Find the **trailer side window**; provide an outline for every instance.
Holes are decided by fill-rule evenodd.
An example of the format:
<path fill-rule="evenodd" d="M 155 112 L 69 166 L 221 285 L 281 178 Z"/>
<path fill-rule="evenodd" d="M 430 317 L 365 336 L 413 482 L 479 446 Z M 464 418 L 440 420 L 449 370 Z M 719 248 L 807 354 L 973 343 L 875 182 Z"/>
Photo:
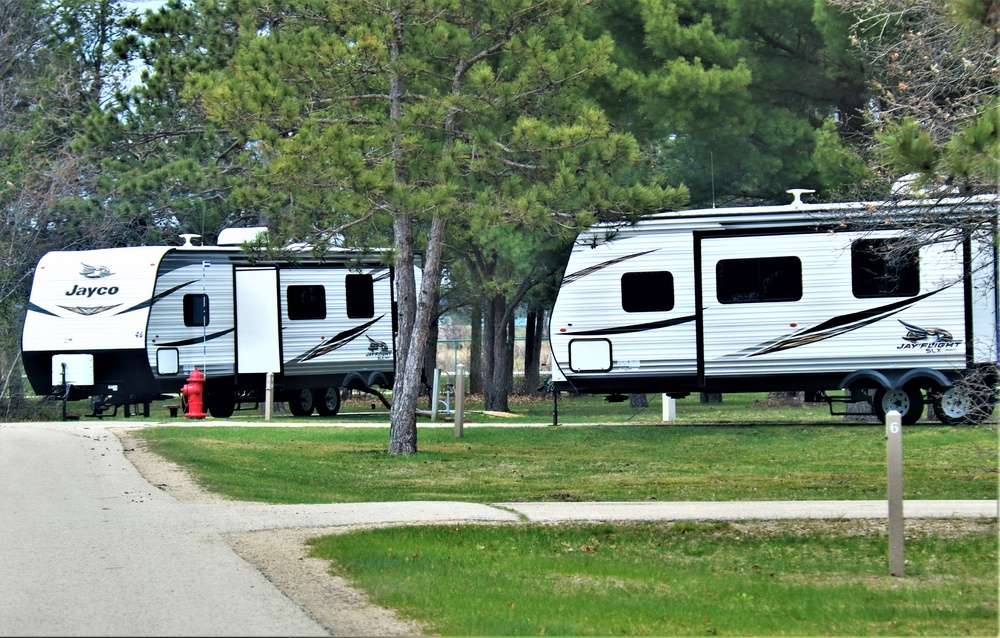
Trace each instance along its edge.
<path fill-rule="evenodd" d="M 190 327 L 197 327 L 209 325 L 209 301 L 207 295 L 203 294 L 185 294 L 183 298 L 183 307 L 184 325 Z"/>
<path fill-rule="evenodd" d="M 345 286 L 347 317 L 352 318 L 369 318 L 374 317 L 374 300 L 373 277 L 368 274 L 348 274 L 345 278 Z"/>
<path fill-rule="evenodd" d="M 664 271 L 656 272 L 632 272 L 623 274 L 621 278 L 621 290 L 622 308 L 627 312 L 652 312 L 673 310 L 674 305 L 674 290 L 672 273 Z"/>
<path fill-rule="evenodd" d="M 325 289 L 322 285 L 289 285 L 286 294 L 288 316 L 290 320 L 320 320 L 325 319 L 327 315 Z"/>
<path fill-rule="evenodd" d="M 852 243 L 852 286 L 854 296 L 858 298 L 887 297 L 905 297 L 918 295 L 920 287 L 918 259 L 915 251 L 893 250 L 893 239 L 887 238 L 858 240 Z"/>
<path fill-rule="evenodd" d="M 722 304 L 797 301 L 802 297 L 801 261 L 796 256 L 720 260 L 716 267 L 717 299 Z"/>

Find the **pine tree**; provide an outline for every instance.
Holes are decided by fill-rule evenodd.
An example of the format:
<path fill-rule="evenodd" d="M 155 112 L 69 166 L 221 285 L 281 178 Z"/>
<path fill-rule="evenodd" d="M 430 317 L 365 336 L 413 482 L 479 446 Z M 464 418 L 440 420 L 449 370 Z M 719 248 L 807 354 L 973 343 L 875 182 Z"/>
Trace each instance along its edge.
<path fill-rule="evenodd" d="M 597 214 L 658 208 L 679 195 L 674 189 L 630 187 L 617 179 L 621 169 L 636 160 L 637 146 L 631 136 L 613 132 L 601 110 L 576 91 L 594 77 L 611 72 L 609 38 L 584 39 L 577 22 L 586 4 L 568 0 L 486 1 L 473 3 L 444 0 L 318 2 L 295 0 L 280 4 L 248 2 L 245 23 L 255 25 L 241 34 L 236 55 L 226 69 L 204 74 L 193 84 L 214 124 L 241 134 L 254 153 L 254 180 L 268 191 L 267 205 L 281 220 L 282 235 L 298 234 L 320 240 L 336 232 L 355 244 L 376 242 L 391 230 L 400 321 L 396 347 L 397 370 L 391 411 L 390 454 L 416 453 L 415 405 L 421 385 L 420 372 L 449 230 L 481 243 L 529 227 L 533 238 L 590 222 Z M 422 251 L 423 275 L 419 290 L 411 274 L 418 250 Z"/>

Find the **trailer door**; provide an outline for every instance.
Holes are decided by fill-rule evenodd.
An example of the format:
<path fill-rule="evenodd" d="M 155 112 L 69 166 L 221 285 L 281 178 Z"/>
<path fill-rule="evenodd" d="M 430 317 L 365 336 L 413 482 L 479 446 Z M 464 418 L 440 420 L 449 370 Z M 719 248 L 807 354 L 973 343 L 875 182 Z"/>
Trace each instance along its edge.
<path fill-rule="evenodd" d="M 793 374 L 822 364 L 815 360 L 816 351 L 801 348 L 777 349 L 775 345 L 791 336 L 801 327 L 816 324 L 831 317 L 830 300 L 843 297 L 832 293 L 832 284 L 825 282 L 840 279 L 850 283 L 849 252 L 835 246 L 840 239 L 827 234 L 813 233 L 763 236 L 731 236 L 704 238 L 701 243 L 703 347 L 703 373 L 707 379 L 722 377 L 746 379 L 755 376 Z M 804 289 L 803 281 L 812 281 L 813 290 Z"/>
<path fill-rule="evenodd" d="M 237 373 L 249 373 L 280 372 L 279 309 L 277 271 L 276 267 L 240 267 L 235 270 L 236 312 Z"/>

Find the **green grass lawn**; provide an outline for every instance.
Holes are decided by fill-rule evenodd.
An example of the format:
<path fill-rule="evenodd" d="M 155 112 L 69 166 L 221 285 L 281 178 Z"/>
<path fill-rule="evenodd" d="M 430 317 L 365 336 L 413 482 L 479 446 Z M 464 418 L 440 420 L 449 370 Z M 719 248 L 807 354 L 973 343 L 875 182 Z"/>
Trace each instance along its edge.
<path fill-rule="evenodd" d="M 834 426 L 818 425 L 668 426 L 638 425 L 630 426 L 534 427 L 480 427 L 467 429 L 458 439 L 451 428 L 418 428 L 418 454 L 402 456 L 388 455 L 388 427 L 159 426 L 134 431 L 156 452 L 183 465 L 206 487 L 239 500 L 298 503 L 416 500 L 454 500 L 480 502 L 567 500 L 750 500 L 877 499 L 886 497 L 885 432 L 881 426 Z M 936 427 L 904 428 L 904 495 L 912 499 L 997 499 L 997 430 L 989 427 Z"/>
<path fill-rule="evenodd" d="M 377 602 L 423 624 L 425 633 L 448 636 L 582 635 L 929 636 L 997 636 L 998 534 L 996 520 L 980 521 L 907 521 L 906 577 L 889 577 L 886 521 L 694 522 L 598 525 L 431 525 L 362 530 L 313 540 L 313 551 Z M 225 426 L 225 421 L 185 422 L 134 430 L 154 451 L 185 466 L 204 486 L 235 499 L 284 503 L 437 500 L 484 502 L 556 500 L 744 500 L 885 499 L 885 427 L 829 417 L 825 406 L 768 407 L 760 395 L 726 396 L 721 404 L 691 404 L 676 423 L 640 420 L 649 413 L 585 397 L 562 402 L 580 410 L 571 427 L 474 425 L 456 439 L 453 429 L 419 421 L 417 455 L 389 456 L 387 424 L 316 428 L 333 420 L 307 419 Z M 904 427 L 904 496 L 908 499 L 997 499 L 997 430 L 995 426 L 953 427 L 930 424 Z M 537 402 L 517 406 L 517 422 L 550 423 L 552 407 Z"/>
<path fill-rule="evenodd" d="M 424 634 L 450 636 L 725 635 L 748 636 L 995 636 L 997 631 L 997 530 L 995 521 L 970 522 L 960 530 L 940 531 L 927 526 L 907 532 L 907 576 L 890 577 L 887 564 L 888 542 L 881 526 L 869 521 L 807 522 L 773 524 L 696 523 L 571 525 L 433 526 L 367 530 L 313 540 L 313 555 L 330 560 L 335 572 L 357 583 L 374 601 L 422 623 Z"/>

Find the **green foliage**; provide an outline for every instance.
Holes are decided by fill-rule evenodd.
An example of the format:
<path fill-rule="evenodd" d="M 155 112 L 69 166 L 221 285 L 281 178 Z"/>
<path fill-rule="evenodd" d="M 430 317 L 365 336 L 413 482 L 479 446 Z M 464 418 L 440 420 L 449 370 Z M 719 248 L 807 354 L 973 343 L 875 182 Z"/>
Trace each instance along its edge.
<path fill-rule="evenodd" d="M 828 199 L 863 177 L 862 164 L 851 158 L 851 146 L 843 141 L 862 127 L 861 113 L 867 93 L 864 70 L 848 44 L 850 18 L 823 3 L 810 0 L 773 0 L 753 3 L 731 0 L 705 2 L 648 0 L 625 8 L 622 3 L 608 3 L 592 24 L 594 31 L 607 30 L 618 43 L 614 59 L 623 69 L 604 88 L 598 87 L 595 94 L 617 121 L 633 131 L 655 156 L 656 173 L 689 186 L 696 202 L 787 202 L 785 190 L 798 185 L 817 189 L 820 199 Z"/>
<path fill-rule="evenodd" d="M 882 160 L 898 174 L 912 174 L 918 176 L 916 186 L 925 188 L 943 184 L 959 186 L 972 191 L 977 185 L 993 183 L 1000 172 L 1000 106 L 994 104 L 966 122 L 943 144 L 936 142 L 928 131 L 912 118 L 890 123 L 877 137 L 882 155 Z"/>
<path fill-rule="evenodd" d="M 612 47 L 609 38 L 583 39 L 575 26 L 578 9 L 572 2 L 551 1 L 518 7 L 489 2 L 468 6 L 431 2 L 411 3 L 395 11 L 362 3 L 289 3 L 280 19 L 265 14 L 266 5 L 250 7 L 265 27 L 242 33 L 230 66 L 194 74 L 187 95 L 201 99 L 209 119 L 239 135 L 254 148 L 254 177 L 275 216 L 298 237 L 316 228 L 335 228 L 385 213 L 445 213 L 461 235 L 491 239 L 518 225 L 544 230 L 553 211 L 583 212 L 662 205 L 676 194 L 661 188 L 647 193 L 614 177 L 636 159 L 636 145 L 629 137 L 612 131 L 604 115 L 579 93 L 591 80 L 614 70 L 607 60 Z M 407 42 L 398 59 L 390 55 L 393 15 L 398 17 Z M 362 243 L 387 225 L 351 225 L 348 238 Z M 395 116 L 390 98 L 395 77 L 405 85 Z"/>

